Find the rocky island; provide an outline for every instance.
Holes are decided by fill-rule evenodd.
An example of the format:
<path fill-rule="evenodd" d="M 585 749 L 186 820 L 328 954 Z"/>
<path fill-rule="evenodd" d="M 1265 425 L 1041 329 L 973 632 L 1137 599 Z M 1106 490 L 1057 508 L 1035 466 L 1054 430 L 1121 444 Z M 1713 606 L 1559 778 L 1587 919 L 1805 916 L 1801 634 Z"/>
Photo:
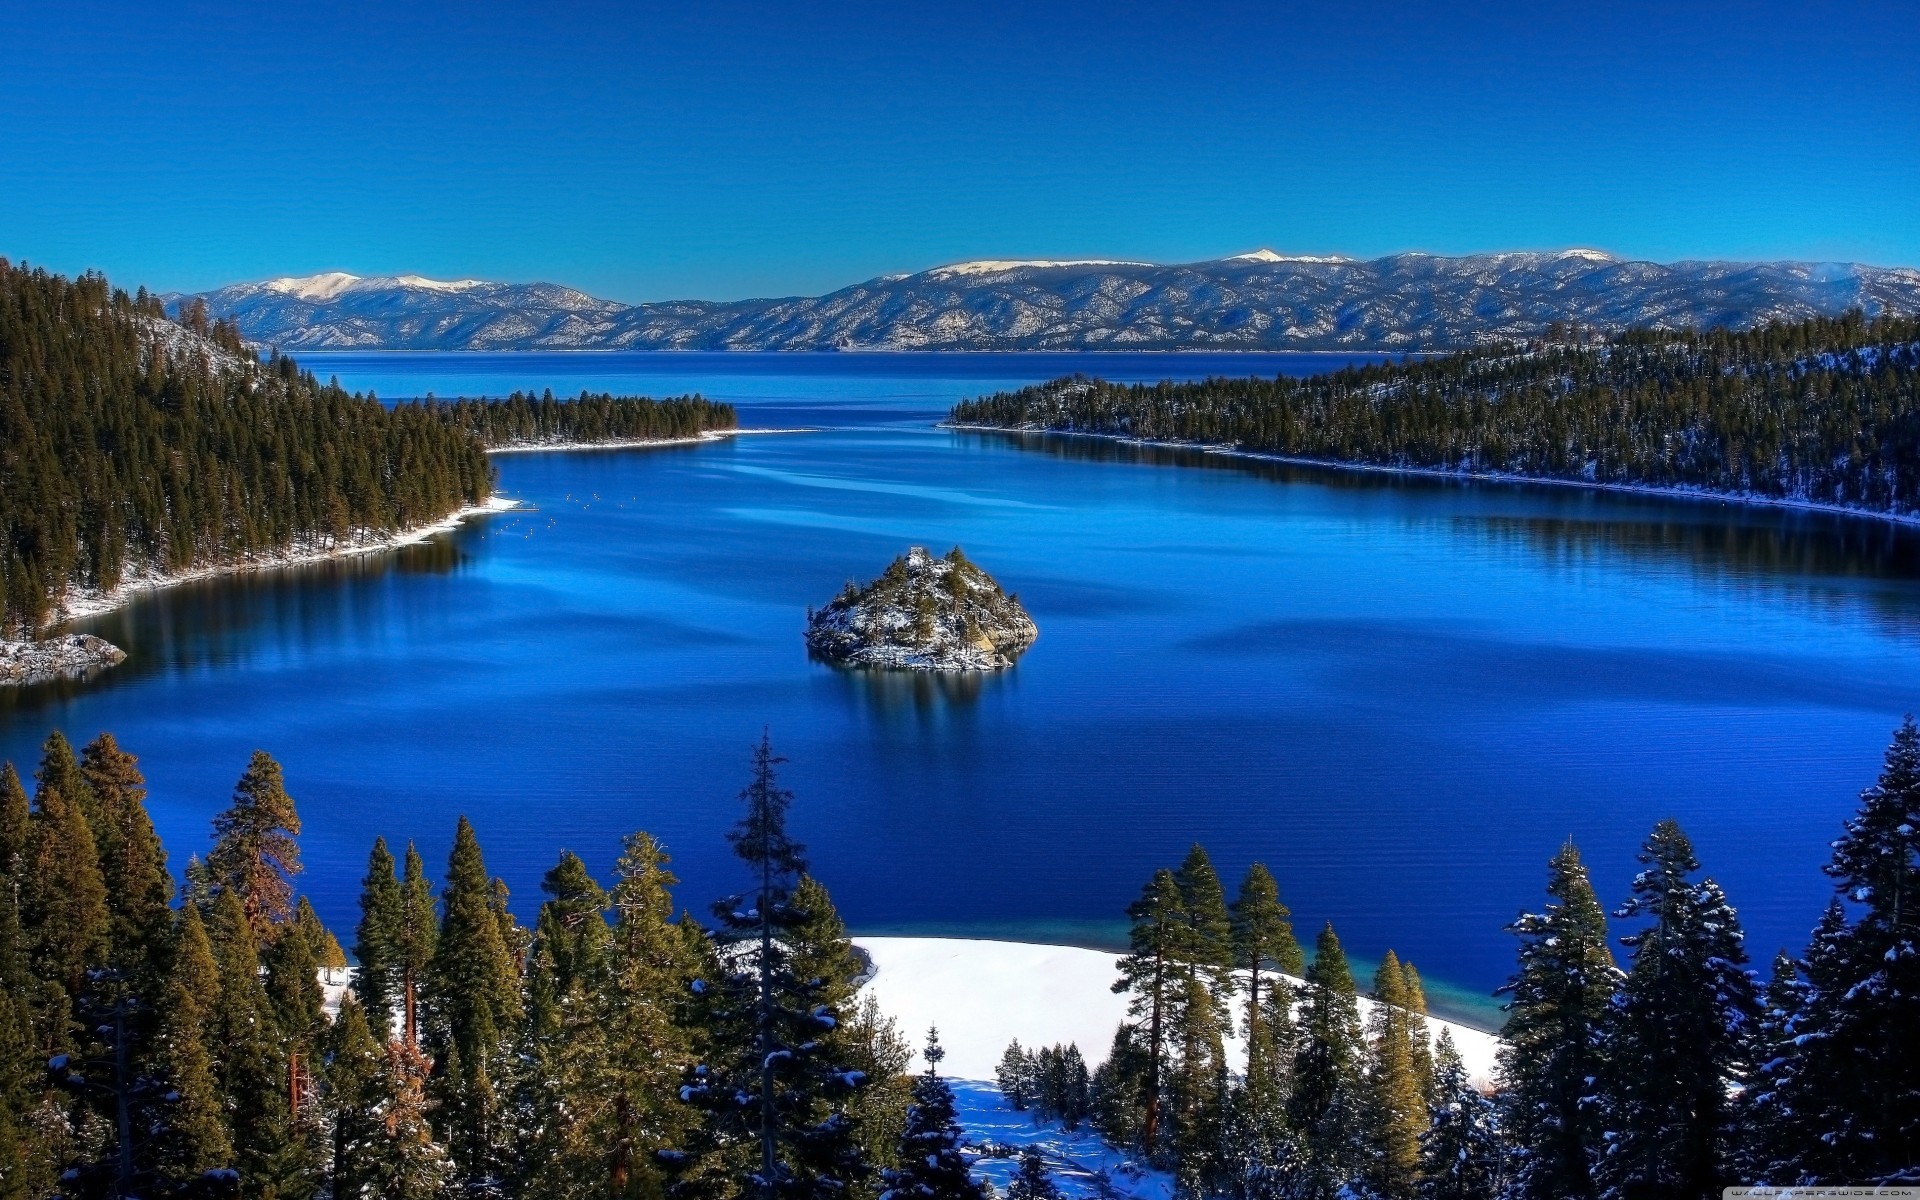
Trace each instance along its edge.
<path fill-rule="evenodd" d="M 1015 596 L 1005 593 L 993 578 L 967 558 L 958 546 L 938 560 L 917 545 L 892 562 L 883 574 L 863 588 L 849 581 L 842 593 L 821 610 L 809 609 L 806 642 L 816 655 L 841 665 L 938 671 L 990 671 L 1004 668 L 1037 639 L 1037 627 Z"/>
<path fill-rule="evenodd" d="M 35 641 L 0 641 L 0 686 L 33 684 L 59 678 L 77 678 L 120 663 L 126 659 L 125 652 L 103 639 L 92 635 L 72 634 Z"/>

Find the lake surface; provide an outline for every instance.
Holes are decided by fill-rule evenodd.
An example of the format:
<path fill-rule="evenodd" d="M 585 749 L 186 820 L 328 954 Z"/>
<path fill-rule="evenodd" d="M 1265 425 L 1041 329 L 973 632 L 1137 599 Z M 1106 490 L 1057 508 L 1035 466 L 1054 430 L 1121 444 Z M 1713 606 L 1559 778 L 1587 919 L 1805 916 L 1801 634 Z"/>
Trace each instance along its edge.
<path fill-rule="evenodd" d="M 308 366 L 384 396 L 497 393 L 516 386 L 712 395 L 741 404 L 744 425 L 818 432 L 750 435 L 699 447 L 500 456 L 500 489 L 532 505 L 393 555 L 173 588 L 81 626 L 129 649 L 127 664 L 92 681 L 0 693 L 0 754 L 28 764 L 51 727 L 81 740 L 109 728 L 144 761 L 157 820 L 177 868 L 196 849 L 255 746 L 279 757 L 305 820 L 303 888 L 345 937 L 372 836 L 418 840 L 436 871 L 463 812 L 525 915 L 538 906 L 540 875 L 568 847 L 605 874 L 625 832 L 645 828 L 667 841 L 690 910 L 739 885 L 724 846 L 752 741 L 769 729 L 797 798 L 792 824 L 855 929 L 1112 943 L 1145 877 L 1203 841 L 1233 888 L 1251 860 L 1272 866 L 1305 942 L 1328 919 L 1363 960 L 1392 947 L 1419 965 L 1453 1013 L 1475 1008 L 1512 967 L 1505 921 L 1540 901 L 1546 858 L 1570 835 L 1582 845 L 1607 904 L 1623 898 L 1637 845 L 1657 818 L 1678 816 L 1746 919 L 1756 959 L 1802 944 L 1829 892 L 1818 865 L 1903 712 L 1920 706 L 1920 536 L 1876 522 L 1553 488 L 1398 479 L 1082 441 L 940 431 L 931 425 L 954 399 L 1076 370 L 1141 379 L 1325 368 L 1326 361 L 1221 355 L 308 355 Z M 805 612 L 915 543 L 940 552 L 957 543 L 1029 605 L 1042 637 L 1014 670 L 984 679 L 854 674 L 810 662 L 800 638 Z"/>

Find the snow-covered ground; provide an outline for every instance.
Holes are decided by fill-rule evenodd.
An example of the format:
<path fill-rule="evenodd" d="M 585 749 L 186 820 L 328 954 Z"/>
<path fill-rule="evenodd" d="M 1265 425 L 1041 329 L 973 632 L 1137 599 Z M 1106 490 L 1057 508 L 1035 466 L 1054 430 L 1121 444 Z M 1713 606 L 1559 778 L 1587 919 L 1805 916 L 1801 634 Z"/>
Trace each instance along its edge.
<path fill-rule="evenodd" d="M 930 1026 L 937 1027 L 947 1056 L 941 1067 L 955 1091 L 958 1120 L 977 1156 L 973 1168 L 1003 1194 L 1018 1164 L 1018 1149 L 1037 1146 L 1068 1200 L 1169 1200 L 1173 1183 L 1167 1175 L 1147 1169 L 1085 1127 L 1069 1132 L 1057 1122 L 1036 1122 L 1033 1113 L 1012 1110 L 993 1083 L 994 1069 L 1008 1044 L 1017 1038 L 1027 1048 L 1075 1043 L 1092 1065 L 1104 1060 L 1130 997 L 1112 993 L 1117 955 L 1083 948 L 1000 941 L 931 938 L 856 937 L 853 941 L 870 955 L 876 972 L 865 988 L 918 1048 Z M 1430 1019 L 1435 1038 L 1443 1027 L 1449 1029 L 1475 1082 L 1487 1086 L 1499 1043 L 1494 1035 L 1459 1024 Z M 1361 999 L 1363 1015 L 1372 1002 Z"/>
<path fill-rule="evenodd" d="M 989 1081 L 1008 1044 L 1017 1038 L 1026 1048 L 1076 1043 L 1091 1065 L 1106 1059 L 1116 1027 L 1125 1019 L 1129 996 L 1113 994 L 1116 954 L 1080 948 L 999 941 L 931 938 L 855 937 L 855 943 L 870 954 L 877 972 L 865 988 L 917 1047 L 930 1026 L 937 1026 L 947 1054 L 942 1073 L 958 1079 Z M 1490 1084 L 1499 1038 L 1482 1030 L 1430 1018 L 1433 1035 L 1449 1028 L 1472 1079 L 1483 1087 Z M 1363 1016 L 1372 1002 L 1361 998 Z"/>
<path fill-rule="evenodd" d="M 448 532 L 470 518 L 502 512 L 520 506 L 519 500 L 495 494 L 478 504 L 459 509 L 438 521 L 393 534 L 358 535 L 344 543 L 335 543 L 330 539 L 315 539 L 319 544 L 303 544 L 283 550 L 262 552 L 235 563 L 220 564 L 174 573 L 135 576 L 110 591 L 71 589 L 66 596 L 62 612 L 68 620 L 96 616 L 120 607 L 137 595 L 211 577 L 372 554 L 422 542 L 437 534 Z"/>

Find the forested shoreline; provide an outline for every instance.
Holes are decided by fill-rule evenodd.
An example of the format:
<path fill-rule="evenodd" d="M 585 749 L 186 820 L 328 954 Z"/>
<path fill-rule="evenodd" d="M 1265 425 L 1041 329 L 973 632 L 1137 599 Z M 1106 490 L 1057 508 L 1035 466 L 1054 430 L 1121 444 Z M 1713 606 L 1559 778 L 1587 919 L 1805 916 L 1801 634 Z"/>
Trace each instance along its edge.
<path fill-rule="evenodd" d="M 70 591 L 112 594 L 123 582 L 379 544 L 486 500 L 494 486 L 488 448 L 527 443 L 676 439 L 735 426 L 733 409 L 695 396 L 666 400 L 586 394 L 568 402 L 517 393 L 503 400 L 384 404 L 321 381 L 277 353 L 258 361 L 229 324 L 208 320 L 204 305 L 190 305 L 175 322 L 144 288 L 130 296 L 94 273 L 71 279 L 0 260 L 0 639 L 35 635 L 57 615 Z"/>
<path fill-rule="evenodd" d="M 464 817 L 437 887 L 417 850 L 374 839 L 351 938 L 327 930 L 298 891 L 300 819 L 278 763 L 257 751 L 177 884 L 148 814 L 139 762 L 104 733 L 77 752 L 57 731 L 46 740 L 31 796 L 11 763 L 0 776 L 0 1199 L 226 1196 L 257 1200 L 632 1199 L 984 1200 L 977 1159 L 1005 1150 L 966 1144 L 931 1034 L 924 1073 L 909 1075 L 910 1043 L 860 987 L 863 969 L 824 885 L 809 873 L 769 742 L 754 747 L 731 841 L 744 890 L 717 899 L 704 923 L 678 908 L 667 849 L 643 830 L 627 836 L 609 887 L 568 851 L 545 876 L 536 922 L 522 926 Z M 1083 1123 L 1173 1178 L 1177 1197 L 1243 1200 L 1709 1200 L 1730 1184 L 1909 1184 L 1920 1178 L 1920 799 L 1920 730 L 1908 719 L 1831 850 L 1834 897 L 1802 956 L 1779 953 L 1765 982 L 1749 966 L 1737 915 L 1671 820 L 1652 830 L 1615 933 L 1571 842 L 1550 859 L 1546 906 L 1509 926 L 1519 945 L 1494 1092 L 1472 1086 L 1448 1038 L 1430 1039 L 1418 971 L 1388 952 L 1365 1007 L 1331 922 L 1307 958 L 1273 875 L 1256 864 L 1232 901 L 1202 848 L 1143 887 L 1114 990 L 1132 998 L 1106 1061 L 1090 1065 L 1077 1047 L 1008 1048 L 999 1079 L 1008 1102 L 1049 1120 Z M 1048 1162 L 1026 1154 L 1008 1194 L 1015 1200 L 1058 1197 Z M 357 966 L 345 991 L 327 994 L 350 945 Z M 1242 1049 L 1229 1061 L 1224 1034 L 1237 1025 Z"/>
<path fill-rule="evenodd" d="M 949 414 L 955 426 L 1075 433 L 1159 442 L 1211 445 L 1332 464 L 1707 492 L 1734 497 L 1800 502 L 1910 518 L 1920 514 L 1920 319 L 1867 319 L 1857 314 L 1753 329 L 1676 333 L 1635 331 L 1602 340 L 1557 327 L 1535 343 L 1348 369 L 1310 378 L 1213 379 L 1188 384 L 1119 385 L 1079 376 L 963 402 Z"/>

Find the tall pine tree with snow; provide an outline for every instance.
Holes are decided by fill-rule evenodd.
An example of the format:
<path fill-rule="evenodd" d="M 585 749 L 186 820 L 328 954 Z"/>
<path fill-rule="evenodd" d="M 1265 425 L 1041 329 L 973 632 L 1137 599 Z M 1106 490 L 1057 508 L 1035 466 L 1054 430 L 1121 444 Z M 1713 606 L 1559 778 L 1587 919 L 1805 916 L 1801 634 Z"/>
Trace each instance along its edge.
<path fill-rule="evenodd" d="M 1232 910 L 1236 967 L 1248 973 L 1248 992 L 1242 1029 L 1245 1038 L 1244 1107 L 1247 1116 L 1255 1121 L 1285 1105 L 1292 1052 L 1291 988 L 1279 972 L 1297 977 L 1304 971 L 1304 955 L 1292 929 L 1289 910 L 1280 900 L 1277 884 L 1265 865 L 1254 863 L 1248 871 Z"/>
<path fill-rule="evenodd" d="M 1449 1031 L 1443 1028 L 1435 1052 L 1434 1102 L 1431 1121 L 1421 1140 L 1419 1194 L 1422 1200 L 1488 1200 L 1501 1194 L 1506 1150 L 1499 1136 L 1495 1104 L 1470 1083 L 1463 1061 Z"/>
<path fill-rule="evenodd" d="M 692 1068 L 680 1094 L 707 1117 L 688 1145 L 661 1154 L 675 1174 L 673 1192 L 686 1196 L 717 1195 L 738 1187 L 763 1200 L 808 1200 L 841 1196 L 870 1173 L 844 1109 L 846 1098 L 866 1080 L 832 1060 L 825 1043 L 841 1020 L 820 998 L 825 982 L 795 972 L 788 937 L 810 919 L 794 905 L 794 890 L 806 870 L 803 847 L 786 832 L 792 793 L 779 785 L 776 768 L 780 762 L 765 735 L 753 751 L 751 779 L 739 796 L 746 811 L 727 839 L 752 876 L 750 890 L 724 898 L 714 905 L 719 949 L 716 978 L 694 980 L 695 991 L 709 994 L 707 1014 L 712 1024 L 707 1060 Z"/>
<path fill-rule="evenodd" d="M 984 1200 L 987 1191 L 971 1174 L 961 1148 L 962 1131 L 956 1119 L 954 1093 L 937 1071 L 946 1051 L 939 1044 L 937 1030 L 930 1030 L 923 1055 L 927 1064 L 926 1071 L 915 1079 L 905 1129 L 899 1142 L 899 1166 L 885 1173 L 886 1188 L 880 1200 Z"/>
<path fill-rule="evenodd" d="M 1221 882 L 1203 846 L 1194 844 L 1175 874 L 1185 920 L 1180 956 L 1184 990 L 1178 1008 L 1174 1040 L 1178 1051 L 1169 1083 L 1170 1132 L 1177 1179 L 1189 1195 L 1212 1191 L 1222 1176 L 1224 1158 L 1222 1140 L 1227 1113 L 1229 1070 L 1223 1045 L 1232 1019 L 1235 952 L 1232 920 Z"/>
<path fill-rule="evenodd" d="M 1364 1170 L 1368 1156 L 1364 1067 L 1366 1050 L 1355 985 L 1349 962 L 1330 922 L 1317 938 L 1314 959 L 1306 974 L 1305 1000 L 1300 1020 L 1302 1041 L 1294 1069 L 1295 1084 L 1289 1107 L 1290 1123 L 1304 1140 L 1307 1162 L 1299 1184 L 1303 1200 L 1327 1200 L 1352 1183 Z"/>
<path fill-rule="evenodd" d="M 1181 963 L 1187 936 L 1187 919 L 1181 890 L 1172 870 L 1158 870 L 1126 913 L 1130 917 L 1129 953 L 1117 962 L 1120 977 L 1113 986 L 1114 993 L 1131 994 L 1127 1012 L 1138 1030 L 1140 1047 L 1145 1051 L 1146 1067 L 1141 1079 L 1141 1147 L 1151 1158 L 1162 1152 L 1163 1103 L 1178 1011 L 1185 999 L 1185 979 Z"/>
<path fill-rule="evenodd" d="M 409 841 L 405 855 L 401 886 L 399 922 L 395 931 L 391 950 L 398 975 L 397 984 L 402 1015 L 401 1032 L 406 1041 L 418 1044 L 420 1037 L 418 1014 L 420 996 L 437 951 L 439 934 L 438 915 L 432 884 L 426 874 L 423 860 L 414 843 Z"/>
<path fill-rule="evenodd" d="M 165 974 L 168 943 L 172 933 L 172 880 L 167 870 L 165 853 L 144 805 L 146 787 L 136 757 L 120 749 L 112 734 L 102 733 L 85 747 L 78 770 L 92 796 L 97 820 L 94 831 L 112 924 L 110 962 L 130 980 L 138 994 L 150 1001 L 158 999 Z"/>
<path fill-rule="evenodd" d="M 1694 879 L 1700 868 L 1690 843 L 1676 822 L 1664 819 L 1656 826 L 1638 857 L 1643 869 L 1634 879 L 1630 899 L 1613 915 L 1624 920 L 1644 919 L 1651 923 L 1620 939 L 1633 952 L 1633 962 L 1605 1020 L 1599 1092 L 1593 1102 L 1606 1129 L 1596 1176 L 1606 1200 L 1708 1200 L 1736 1181 L 1730 1169 L 1734 1132 L 1732 1094 L 1745 1083 L 1759 1012 L 1738 917 L 1712 879 Z"/>
<path fill-rule="evenodd" d="M 1429 1124 L 1427 1087 L 1416 1063 L 1414 1038 L 1425 1039 L 1424 1020 L 1417 1036 L 1413 1022 L 1415 998 L 1409 990 L 1405 973 L 1397 955 L 1389 948 L 1376 974 L 1369 1023 L 1368 1120 L 1371 1138 L 1367 1175 L 1372 1191 L 1388 1200 L 1414 1200 L 1420 1174 L 1420 1139 Z"/>
<path fill-rule="evenodd" d="M 1807 992 L 1802 1010 L 1789 1025 L 1798 1052 L 1785 1060 L 1760 1119 L 1782 1139 L 1780 1161 L 1767 1182 L 1778 1184 L 1920 1184 L 1920 1002 L 1920 732 L 1910 715 L 1895 734 L 1877 782 L 1862 793 L 1858 811 L 1847 821 L 1826 870 L 1837 886 L 1837 902 L 1817 931 L 1806 957 Z"/>
<path fill-rule="evenodd" d="M 1021 1153 L 1018 1167 L 1008 1186 L 1008 1200 L 1062 1200 L 1062 1195 L 1038 1150 L 1029 1146 Z"/>
<path fill-rule="evenodd" d="M 369 856 L 367 872 L 363 879 L 360 904 L 361 916 L 356 928 L 354 955 L 358 966 L 353 985 L 363 1017 L 381 1044 L 390 1036 L 399 988 L 397 958 L 402 899 L 395 863 L 384 838 L 376 837 Z"/>
<path fill-rule="evenodd" d="M 1512 1200 L 1591 1200 L 1598 1193 L 1591 1174 L 1602 1144 L 1598 1113 L 1586 1099 L 1602 1069 L 1601 1036 L 1610 1001 L 1621 977 L 1607 944 L 1606 919 L 1576 848 L 1570 841 L 1550 860 L 1547 911 L 1523 915 L 1508 929 L 1521 940 L 1517 974 L 1500 990 L 1510 998 L 1499 1063 L 1503 1128 L 1516 1145 L 1514 1170 L 1505 1194 Z"/>

